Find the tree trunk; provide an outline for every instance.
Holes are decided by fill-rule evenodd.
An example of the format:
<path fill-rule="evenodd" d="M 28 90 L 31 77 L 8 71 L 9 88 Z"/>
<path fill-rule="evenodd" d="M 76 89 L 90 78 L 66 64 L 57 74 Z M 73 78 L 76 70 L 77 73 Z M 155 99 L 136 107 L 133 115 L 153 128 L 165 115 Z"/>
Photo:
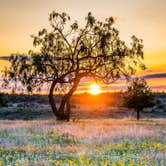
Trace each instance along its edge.
<path fill-rule="evenodd" d="M 54 94 L 53 93 L 56 83 L 54 80 L 53 82 L 50 89 L 49 95 L 48 98 L 49 96 L 49 101 L 53 112 L 56 117 L 58 116 L 58 110 L 57 110 L 54 98 Z"/>
<path fill-rule="evenodd" d="M 67 101 L 64 106 L 65 107 L 59 107 L 58 111 L 59 113 L 57 117 L 56 115 L 57 119 L 58 120 L 64 120 L 69 121 L 70 120 L 70 116 L 71 110 L 70 103 L 71 102 Z"/>
<path fill-rule="evenodd" d="M 141 119 L 140 118 L 140 110 L 138 109 L 136 110 L 137 114 L 137 120 Z"/>
<path fill-rule="evenodd" d="M 70 119 L 71 108 L 70 103 L 70 99 L 72 95 L 76 89 L 79 83 L 80 79 L 79 78 L 74 81 L 76 82 L 74 82 L 72 87 L 69 92 L 65 95 L 63 97 L 60 104 L 59 108 L 57 109 L 56 105 L 56 101 L 55 101 L 53 93 L 56 83 L 55 80 L 52 84 L 50 90 L 49 97 L 49 101 L 53 112 L 57 119 L 58 120 L 65 120 L 69 121 Z"/>
<path fill-rule="evenodd" d="M 56 116 L 57 120 L 65 120 L 69 121 L 70 119 L 71 108 L 70 105 L 70 98 L 69 98 L 63 102 L 61 102 L 61 104 L 59 108 L 57 110 L 56 104 L 56 100 L 55 102 L 54 96 L 53 94 L 49 94 L 49 101 L 54 115 Z"/>
<path fill-rule="evenodd" d="M 70 119 L 71 108 L 70 103 L 70 99 L 69 99 L 66 104 L 66 120 L 69 121 Z"/>

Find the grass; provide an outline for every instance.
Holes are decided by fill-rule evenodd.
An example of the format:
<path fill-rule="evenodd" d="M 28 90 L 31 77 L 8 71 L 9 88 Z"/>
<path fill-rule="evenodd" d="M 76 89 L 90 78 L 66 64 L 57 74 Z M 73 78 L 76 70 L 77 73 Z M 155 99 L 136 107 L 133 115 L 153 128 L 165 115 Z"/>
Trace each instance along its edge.
<path fill-rule="evenodd" d="M 90 100 L 85 94 L 81 99 L 79 95 L 73 98 L 71 121 L 69 122 L 58 122 L 54 119 L 50 119 L 54 116 L 49 105 L 47 96 L 42 96 L 36 95 L 32 96 L 24 95 L 8 95 L 9 100 L 8 107 L 0 107 L 0 166 L 82 166 L 166 166 L 166 113 L 162 108 L 158 111 L 157 105 L 154 111 L 146 110 L 141 113 L 141 121 L 135 121 L 135 111 L 122 108 L 114 107 L 115 103 L 114 100 L 120 101 L 118 98 L 110 98 L 106 103 L 98 103 L 98 101 L 106 101 L 104 100 L 100 100 L 100 97 L 94 97 Z M 165 96 L 160 96 L 161 100 L 158 105 L 160 104 L 165 105 Z M 83 100 L 86 96 L 87 103 Z"/>
<path fill-rule="evenodd" d="M 67 122 L 58 122 L 53 119 L 48 120 L 35 120 L 29 121 L 17 120 L 13 121 L 3 120 L 0 121 L 0 165 L 9 165 L 13 166 L 24 165 L 28 166 L 33 165 L 40 166 L 54 166 L 52 165 L 61 166 L 127 166 L 157 166 L 166 165 L 166 122 L 163 118 L 157 120 L 153 119 L 148 121 L 144 120 L 138 122 L 134 120 L 124 119 L 120 120 L 110 119 L 96 119 L 90 120 L 90 119 Z"/>

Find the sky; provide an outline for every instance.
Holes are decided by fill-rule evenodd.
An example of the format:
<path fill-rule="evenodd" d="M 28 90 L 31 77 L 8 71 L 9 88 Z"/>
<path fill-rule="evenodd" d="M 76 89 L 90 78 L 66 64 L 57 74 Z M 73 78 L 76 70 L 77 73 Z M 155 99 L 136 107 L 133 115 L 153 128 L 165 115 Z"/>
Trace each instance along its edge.
<path fill-rule="evenodd" d="M 144 42 L 144 47 L 145 63 L 147 67 L 147 70 L 142 72 L 142 75 L 151 74 L 162 73 L 166 73 L 166 14 L 166 0 L 81 0 L 83 1 L 75 0 L 0 0 L 0 56 L 7 56 L 13 53 L 18 52 L 23 53 L 33 48 L 32 43 L 32 39 L 29 35 L 37 33 L 40 29 L 49 27 L 48 18 L 49 13 L 54 10 L 58 12 L 66 12 L 71 16 L 73 20 L 78 20 L 78 23 L 83 24 L 85 17 L 90 10 L 96 18 L 102 20 L 106 18 L 106 17 L 113 16 L 116 18 L 115 26 L 119 29 L 121 38 L 128 42 L 133 34 L 140 38 L 142 38 Z M 0 69 L 8 63 L 0 62 Z"/>

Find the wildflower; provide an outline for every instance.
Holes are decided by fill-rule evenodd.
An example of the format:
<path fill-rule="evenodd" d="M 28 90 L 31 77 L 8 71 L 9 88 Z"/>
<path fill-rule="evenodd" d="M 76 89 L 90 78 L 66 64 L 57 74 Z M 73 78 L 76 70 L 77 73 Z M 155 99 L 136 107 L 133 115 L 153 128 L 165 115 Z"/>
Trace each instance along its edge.
<path fill-rule="evenodd" d="M 124 166 L 123 161 L 120 160 L 117 165 L 118 166 Z"/>
<path fill-rule="evenodd" d="M 4 148 L 0 147 L 0 152 L 3 152 L 4 150 Z"/>
<path fill-rule="evenodd" d="M 121 159 L 120 161 L 112 163 L 112 166 L 124 166 L 123 161 Z"/>
<path fill-rule="evenodd" d="M 161 144 L 157 142 L 154 142 L 153 145 L 154 148 L 157 149 L 161 147 Z"/>

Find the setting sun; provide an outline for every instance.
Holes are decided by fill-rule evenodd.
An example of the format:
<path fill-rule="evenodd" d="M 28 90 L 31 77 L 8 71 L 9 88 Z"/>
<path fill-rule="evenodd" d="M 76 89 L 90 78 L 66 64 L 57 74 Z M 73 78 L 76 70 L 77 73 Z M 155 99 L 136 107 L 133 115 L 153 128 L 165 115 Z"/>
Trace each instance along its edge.
<path fill-rule="evenodd" d="M 90 93 L 95 95 L 101 93 L 100 86 L 96 84 L 92 84 L 91 86 L 90 84 L 90 90 L 89 91 Z"/>

